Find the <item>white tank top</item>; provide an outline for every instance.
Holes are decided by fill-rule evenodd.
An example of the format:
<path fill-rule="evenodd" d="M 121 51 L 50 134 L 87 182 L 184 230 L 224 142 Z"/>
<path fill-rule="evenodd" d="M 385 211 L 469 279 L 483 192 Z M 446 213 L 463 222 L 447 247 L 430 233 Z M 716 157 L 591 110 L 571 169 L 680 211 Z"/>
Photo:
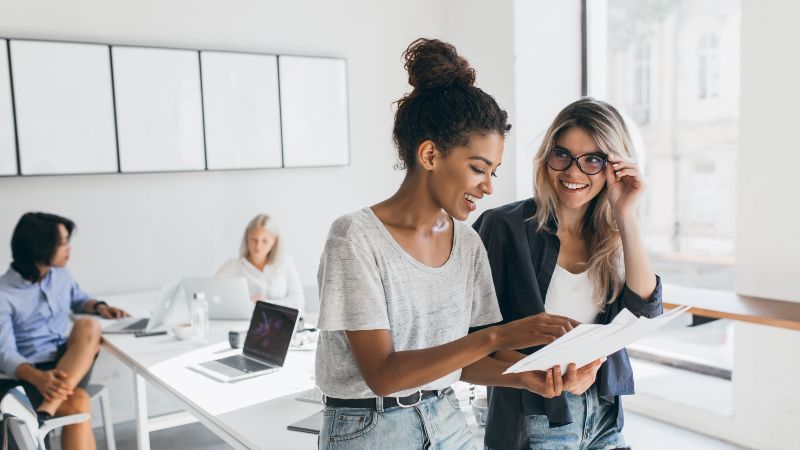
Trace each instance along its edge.
<path fill-rule="evenodd" d="M 576 274 L 570 272 L 560 266 L 556 265 L 545 299 L 545 313 L 569 317 L 583 323 L 594 324 L 600 311 L 596 306 L 593 300 L 594 286 L 586 271 Z"/>

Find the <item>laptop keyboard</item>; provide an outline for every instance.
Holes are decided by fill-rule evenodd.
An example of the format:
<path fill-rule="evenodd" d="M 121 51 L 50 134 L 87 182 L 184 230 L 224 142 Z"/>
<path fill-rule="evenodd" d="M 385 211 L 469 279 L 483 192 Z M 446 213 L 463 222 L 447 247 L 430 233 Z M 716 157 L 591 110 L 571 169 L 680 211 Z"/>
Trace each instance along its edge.
<path fill-rule="evenodd" d="M 124 330 L 129 331 L 144 330 L 146 327 L 148 323 L 149 319 L 145 318 L 144 319 L 140 319 L 133 323 L 123 328 Z"/>
<path fill-rule="evenodd" d="M 248 373 L 270 369 L 272 368 L 272 366 L 258 362 L 238 354 L 232 356 L 220 359 L 215 361 L 238 370 L 245 373 Z"/>

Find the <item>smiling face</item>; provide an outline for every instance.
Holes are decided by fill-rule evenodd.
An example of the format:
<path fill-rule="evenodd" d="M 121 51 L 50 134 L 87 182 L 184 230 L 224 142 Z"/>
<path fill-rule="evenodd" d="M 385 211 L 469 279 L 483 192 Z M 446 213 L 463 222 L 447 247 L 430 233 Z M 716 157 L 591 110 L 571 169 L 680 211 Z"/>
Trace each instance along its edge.
<path fill-rule="evenodd" d="M 435 202 L 449 215 L 458 220 L 464 221 L 477 207 L 476 203 L 485 195 L 493 193 L 492 177 L 496 175 L 496 171 L 501 162 L 504 148 L 504 139 L 499 133 L 490 133 L 486 135 L 475 134 L 471 137 L 467 145 L 453 148 L 444 156 L 437 151 L 435 162 L 431 168 L 432 175 L 430 179 L 431 194 Z"/>
<path fill-rule="evenodd" d="M 59 239 L 52 259 L 50 265 L 54 267 L 65 267 L 70 257 L 71 248 L 70 239 L 70 234 L 67 229 L 63 224 L 58 224 Z"/>
<path fill-rule="evenodd" d="M 559 208 L 574 209 L 583 209 L 587 208 L 591 200 L 600 193 L 605 186 L 606 182 L 605 174 L 603 170 L 594 175 L 588 175 L 580 170 L 576 162 L 572 160 L 572 164 L 565 170 L 559 171 L 547 166 L 547 174 L 550 186 L 557 197 Z M 575 158 L 592 154 L 602 155 L 595 141 L 582 127 L 572 127 L 562 132 L 555 143 L 555 148 L 566 150 Z M 587 158 L 581 158 L 584 169 L 588 169 Z"/>

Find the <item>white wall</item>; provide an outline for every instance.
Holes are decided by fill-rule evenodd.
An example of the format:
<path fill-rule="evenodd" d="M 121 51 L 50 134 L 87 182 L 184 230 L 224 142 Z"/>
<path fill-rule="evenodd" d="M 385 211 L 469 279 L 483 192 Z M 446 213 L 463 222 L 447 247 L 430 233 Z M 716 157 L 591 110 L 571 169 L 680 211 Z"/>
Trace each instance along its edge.
<path fill-rule="evenodd" d="M 541 139 L 558 112 L 581 95 L 581 4 L 580 0 L 544 1 L 514 0 L 514 26 L 516 113 L 513 123 L 516 130 L 516 199 L 532 197 L 533 169 L 533 157 L 541 143 Z"/>
<path fill-rule="evenodd" d="M 742 0 L 741 63 L 741 96 L 740 147 L 738 161 L 736 287 L 739 294 L 800 302 L 800 286 L 797 282 L 796 268 L 800 250 L 798 223 L 800 219 L 800 188 L 797 182 L 797 160 L 800 153 L 800 144 L 794 135 L 799 117 L 796 104 L 800 103 L 800 90 L 796 89 L 800 76 L 800 59 L 797 52 L 797 43 L 800 39 L 800 3 L 780 0 Z"/>
<path fill-rule="evenodd" d="M 393 170 L 394 152 L 391 140 L 392 112 L 389 105 L 408 89 L 400 55 L 411 40 L 420 36 L 440 37 L 443 23 L 441 3 L 418 0 L 404 2 L 244 1 L 183 0 L 166 2 L 155 0 L 119 2 L 76 0 L 71 1 L 19 2 L 0 7 L 0 36 L 140 45 L 248 51 L 344 57 L 348 62 L 352 166 L 337 168 L 266 170 L 223 172 L 13 178 L 0 178 L 0 265 L 4 271 L 10 261 L 9 239 L 17 218 L 27 210 L 42 210 L 62 214 L 76 221 L 80 230 L 75 237 L 71 269 L 86 290 L 99 294 L 152 288 L 182 275 L 211 275 L 223 260 L 235 255 L 243 227 L 252 216 L 263 211 L 276 216 L 289 250 L 294 255 L 305 284 L 314 284 L 319 255 L 331 221 L 339 215 L 376 202 L 392 193 L 403 175 Z"/>
<path fill-rule="evenodd" d="M 478 209 L 469 218 L 470 222 L 477 218 L 483 211 L 515 200 L 515 172 L 516 158 L 515 145 L 517 130 L 515 109 L 516 97 L 514 86 L 514 2 L 510 0 L 493 1 L 489 2 L 482 0 L 445 0 L 444 31 L 444 38 L 456 45 L 460 53 L 467 57 L 470 63 L 476 69 L 476 85 L 494 97 L 501 108 L 509 114 L 509 122 L 513 125 L 506 142 L 502 165 L 498 170 L 493 184 L 494 192 L 491 196 L 484 197 L 478 204 Z"/>
<path fill-rule="evenodd" d="M 315 284 L 318 260 L 331 221 L 340 215 L 384 199 L 398 187 L 404 173 L 391 169 L 396 159 L 391 137 L 393 110 L 390 105 L 409 89 L 401 58 L 402 52 L 415 37 L 438 37 L 452 41 L 477 70 L 478 84 L 513 115 L 512 0 L 492 3 L 418 0 L 396 2 L 300 0 L 286 1 L 143 0 L 120 2 L 89 0 L 10 2 L 0 0 L 0 37 L 70 40 L 118 44 L 192 48 L 343 57 L 348 60 L 351 146 L 351 166 L 336 168 L 257 170 L 250 171 L 0 178 L 0 270 L 5 270 L 11 259 L 8 242 L 17 219 L 26 211 L 39 210 L 62 214 L 78 222 L 70 269 L 90 293 L 106 294 L 156 288 L 169 280 L 186 275 L 211 275 L 222 261 L 236 253 L 243 228 L 252 215 L 263 211 L 276 216 L 289 251 L 295 256 L 305 285 Z M 94 372 L 94 381 L 117 386 L 131 386 L 130 375 L 120 364 L 103 353 Z M 506 157 L 507 166 L 495 186 L 495 193 L 481 208 L 513 201 L 514 177 L 513 158 Z M 113 389 L 114 421 L 132 419 L 132 399 L 127 389 Z M 157 389 L 150 389 L 151 414 L 174 410 L 174 404 Z"/>
<path fill-rule="evenodd" d="M 69 1 L 0 2 L 0 37 L 47 39 L 122 44 L 344 57 L 348 62 L 352 166 L 336 168 L 264 170 L 220 172 L 0 178 L 0 266 L 4 271 L 11 259 L 8 242 L 17 219 L 25 211 L 40 210 L 66 215 L 78 224 L 70 267 L 86 291 L 100 294 L 149 289 L 184 275 L 211 275 L 223 260 L 235 255 L 244 225 L 257 212 L 271 213 L 281 226 L 286 245 L 297 261 L 304 284 L 315 284 L 318 259 L 331 221 L 342 214 L 379 201 L 393 193 L 403 176 L 392 168 L 396 155 L 391 141 L 392 103 L 409 89 L 400 56 L 411 40 L 422 36 L 449 39 L 476 67 L 479 84 L 513 114 L 512 1 L 506 0 L 496 3 L 416 0 L 397 2 L 299 0 L 295 1 L 229 1 L 198 0 L 109 2 L 100 0 L 73 0 Z M 483 208 L 513 200 L 514 173 L 509 167 L 496 186 L 496 192 Z"/>

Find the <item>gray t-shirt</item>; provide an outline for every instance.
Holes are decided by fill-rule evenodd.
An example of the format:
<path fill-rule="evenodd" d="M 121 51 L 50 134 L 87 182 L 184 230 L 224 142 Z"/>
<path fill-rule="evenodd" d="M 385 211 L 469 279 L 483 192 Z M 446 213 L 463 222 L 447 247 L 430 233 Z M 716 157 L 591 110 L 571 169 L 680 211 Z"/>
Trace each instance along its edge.
<path fill-rule="evenodd" d="M 316 356 L 316 384 L 326 396 L 338 398 L 370 398 L 375 396 L 363 379 L 352 354 L 344 330 L 390 329 L 395 351 L 430 348 L 464 337 L 470 327 L 496 323 L 501 319 L 486 252 L 477 233 L 466 224 L 454 220 L 454 237 L 451 255 L 445 264 L 437 268 L 424 265 L 403 250 L 369 207 L 336 219 L 331 227 L 318 272 L 321 305 L 318 326 L 320 333 Z M 460 378 L 460 369 L 418 388 L 393 393 L 397 396 L 405 396 L 419 390 L 445 389 Z"/>

